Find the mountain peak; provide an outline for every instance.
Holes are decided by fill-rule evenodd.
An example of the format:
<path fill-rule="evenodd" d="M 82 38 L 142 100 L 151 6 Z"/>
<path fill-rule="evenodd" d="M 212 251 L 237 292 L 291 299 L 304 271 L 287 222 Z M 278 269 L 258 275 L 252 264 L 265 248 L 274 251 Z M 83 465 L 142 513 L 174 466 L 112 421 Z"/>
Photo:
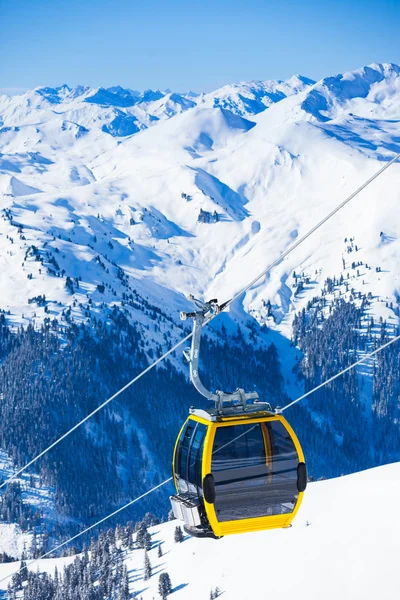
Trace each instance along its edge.
<path fill-rule="evenodd" d="M 390 89 L 380 90 L 380 101 L 396 92 L 392 86 L 394 81 L 397 89 L 399 84 L 400 66 L 390 63 L 374 63 L 352 71 L 324 78 L 314 85 L 301 105 L 302 109 L 321 121 L 327 121 L 334 117 L 343 105 L 358 99 L 368 99 L 377 85 L 387 83 Z"/>
<path fill-rule="evenodd" d="M 300 74 L 296 74 L 283 82 L 294 87 L 305 87 L 315 85 L 316 81 L 309 78 L 301 75 Z"/>
<path fill-rule="evenodd" d="M 51 104 L 57 104 L 63 101 L 64 98 L 71 92 L 71 88 L 66 84 L 53 88 L 51 87 L 39 87 L 34 90 L 35 93 L 41 96 Z"/>
<path fill-rule="evenodd" d="M 166 95 L 159 90 L 155 90 L 149 89 L 143 92 L 140 96 L 140 98 L 139 102 L 147 103 L 148 102 L 152 102 L 160 99 L 164 97 Z"/>
<path fill-rule="evenodd" d="M 86 98 L 84 102 L 106 106 L 123 107 L 128 107 L 132 106 L 137 102 L 138 98 L 129 91 L 119 86 L 109 88 L 105 88 L 101 87 L 96 90 L 93 95 Z"/>

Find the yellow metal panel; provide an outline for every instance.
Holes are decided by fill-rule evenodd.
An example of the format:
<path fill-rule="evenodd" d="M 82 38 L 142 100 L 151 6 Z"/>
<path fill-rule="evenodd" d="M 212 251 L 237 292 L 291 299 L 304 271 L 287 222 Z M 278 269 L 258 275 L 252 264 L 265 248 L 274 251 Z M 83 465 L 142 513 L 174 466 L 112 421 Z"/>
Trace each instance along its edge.
<path fill-rule="evenodd" d="M 293 519 L 293 513 L 288 514 L 246 519 L 225 522 L 220 524 L 220 535 L 228 535 L 249 532 L 279 528 L 288 527 Z"/>
<path fill-rule="evenodd" d="M 190 415 L 187 420 L 190 420 L 201 423 L 207 426 L 210 425 L 211 422 L 208 420 L 203 418 L 196 415 Z"/>
<path fill-rule="evenodd" d="M 212 421 L 209 425 L 204 444 L 203 452 L 202 473 L 202 480 L 207 474 L 211 473 L 212 453 L 214 445 L 214 440 L 216 431 L 218 424 Z M 204 505 L 207 517 L 211 527 L 215 535 L 221 536 L 219 523 L 218 522 L 214 505 L 206 502 L 204 498 Z"/>

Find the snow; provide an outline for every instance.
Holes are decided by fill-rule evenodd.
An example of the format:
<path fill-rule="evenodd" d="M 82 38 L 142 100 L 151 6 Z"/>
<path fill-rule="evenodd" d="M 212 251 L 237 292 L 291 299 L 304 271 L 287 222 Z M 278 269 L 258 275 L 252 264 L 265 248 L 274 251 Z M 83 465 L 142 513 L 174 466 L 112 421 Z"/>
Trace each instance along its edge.
<path fill-rule="evenodd" d="M 3 195 L 14 197 L 25 196 L 40 193 L 41 190 L 39 190 L 31 186 L 25 184 L 17 178 L 13 176 L 1 175 L 0 182 L 0 190 Z M 3 165 L 7 168 L 12 171 L 13 169 L 12 163 L 8 164 L 4 162 Z"/>
<path fill-rule="evenodd" d="M 390 598 L 397 588 L 396 570 L 397 558 L 400 548 L 400 525 L 396 515 L 396 506 L 400 498 L 400 464 L 395 464 L 337 479 L 310 484 L 292 528 L 227 537 L 217 541 L 189 539 L 179 546 L 173 543 L 174 522 L 160 527 L 165 544 L 165 568 L 169 573 L 174 586 L 189 585 L 176 592 L 176 598 L 207 598 L 211 588 L 218 586 L 228 599 L 264 599 L 271 596 L 286 600 L 296 597 L 311 599 L 361 598 L 370 599 L 377 597 Z M 143 600 L 151 599 L 157 590 L 152 580 L 151 587 L 143 593 Z M 156 564 L 156 554 L 153 549 L 152 562 Z M 137 559 L 135 568 L 141 568 L 141 564 Z"/>
<path fill-rule="evenodd" d="M 56 568 L 60 571 L 66 566 L 73 562 L 76 556 L 71 556 L 58 559 L 46 559 L 39 561 L 35 564 L 35 571 L 36 573 L 36 566 L 38 571 L 45 571 L 49 573 L 53 576 Z M 1 578 L 9 576 L 11 578 L 12 574 L 17 570 L 16 563 L 6 563 L 4 564 L 0 564 L 0 576 Z M 9 579 L 4 582 L 0 583 L 0 590 L 6 590 L 10 579 Z M 18 561 L 18 567 L 21 565 Z"/>
<path fill-rule="evenodd" d="M 14 558 L 20 558 L 23 552 L 29 550 L 31 546 L 33 537 L 32 533 L 28 532 L 22 532 L 20 527 L 16 524 L 0 523 L 0 553 L 6 552 L 5 553 Z"/>
<path fill-rule="evenodd" d="M 173 542 L 174 530 L 179 521 L 173 521 L 151 528 L 153 547 L 149 552 L 154 574 L 148 582 L 143 580 L 143 551 L 138 549 L 128 552 L 125 559 L 130 575 L 131 589 L 145 600 L 158 597 L 158 575 L 163 571 L 169 572 L 173 587 L 173 597 L 179 600 L 202 600 L 209 597 L 210 590 L 218 586 L 224 597 L 230 600 L 263 600 L 270 597 L 289 600 L 295 597 L 310 600 L 335 600 L 340 597 L 346 600 L 354 599 L 395 598 L 397 589 L 397 566 L 400 549 L 400 522 L 396 515 L 400 497 L 400 462 L 335 479 L 311 483 L 307 488 L 302 505 L 291 528 L 226 537 L 219 540 L 186 538 L 180 545 Z M 50 572 L 72 561 L 73 557 L 39 561 L 38 568 Z M 0 579 L 15 570 L 15 564 L 0 565 Z M 157 558 L 158 543 L 162 543 L 163 557 Z M 7 581 L 0 584 L 6 590 Z"/>

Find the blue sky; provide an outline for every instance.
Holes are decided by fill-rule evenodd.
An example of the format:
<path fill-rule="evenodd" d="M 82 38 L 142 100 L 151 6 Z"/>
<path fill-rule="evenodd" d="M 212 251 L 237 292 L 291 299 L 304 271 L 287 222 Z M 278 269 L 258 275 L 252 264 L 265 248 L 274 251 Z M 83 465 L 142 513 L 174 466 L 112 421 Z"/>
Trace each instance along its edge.
<path fill-rule="evenodd" d="M 400 0 L 348 0 L 344 1 L 312 0 L 229 0 L 197 1 L 157 0 L 0 0 L 1 33 L 0 38 L 0 88 L 29 88 L 41 85 L 54 86 L 65 83 L 107 87 L 116 84 L 141 90 L 149 88 L 208 91 L 234 81 L 256 79 L 285 79 L 296 72 L 315 79 L 360 67 L 373 62 L 400 62 L 400 37 L 397 30 L 400 19 Z"/>

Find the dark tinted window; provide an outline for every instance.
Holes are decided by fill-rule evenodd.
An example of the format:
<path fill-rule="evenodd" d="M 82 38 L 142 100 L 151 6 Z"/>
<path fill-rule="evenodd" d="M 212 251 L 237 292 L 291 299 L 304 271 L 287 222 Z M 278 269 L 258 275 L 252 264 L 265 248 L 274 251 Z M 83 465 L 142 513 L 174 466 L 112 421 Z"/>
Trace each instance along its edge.
<path fill-rule="evenodd" d="M 229 427 L 222 427 L 217 430 L 214 442 L 212 465 L 213 472 L 228 470 L 259 465 L 265 465 L 266 459 L 265 447 L 259 424 L 253 425 L 237 425 Z"/>
<path fill-rule="evenodd" d="M 185 427 L 181 433 L 177 448 L 175 465 L 176 475 L 181 478 L 187 479 L 187 462 L 189 449 L 191 441 L 195 426 L 193 422 L 189 422 Z"/>
<path fill-rule="evenodd" d="M 188 492 L 198 495 L 202 494 L 202 482 L 201 478 L 202 472 L 202 453 L 207 426 L 193 421 L 189 421 L 181 434 L 177 447 L 175 462 L 175 471 L 177 478 L 179 492 L 184 493 Z"/>
<path fill-rule="evenodd" d="M 191 446 L 189 459 L 188 480 L 190 483 L 202 488 L 201 470 L 202 472 L 202 453 L 204 442 L 206 430 L 206 425 L 198 424 L 195 432 L 193 438 L 192 446 Z"/>
<path fill-rule="evenodd" d="M 216 498 L 215 507 L 218 520 L 224 521 L 258 517 L 292 512 L 297 499 L 297 470 L 298 459 L 296 450 L 288 432 L 278 420 L 272 422 L 221 427 L 217 429 L 213 448 L 212 469 L 216 485 Z"/>
<path fill-rule="evenodd" d="M 274 467 L 275 472 L 279 467 L 279 463 L 285 463 L 284 465 L 285 469 L 296 470 L 297 468 L 298 457 L 296 449 L 292 440 L 288 432 L 281 422 L 277 421 L 273 421 L 262 425 L 268 429 L 271 442 L 273 455 L 275 464 Z"/>

